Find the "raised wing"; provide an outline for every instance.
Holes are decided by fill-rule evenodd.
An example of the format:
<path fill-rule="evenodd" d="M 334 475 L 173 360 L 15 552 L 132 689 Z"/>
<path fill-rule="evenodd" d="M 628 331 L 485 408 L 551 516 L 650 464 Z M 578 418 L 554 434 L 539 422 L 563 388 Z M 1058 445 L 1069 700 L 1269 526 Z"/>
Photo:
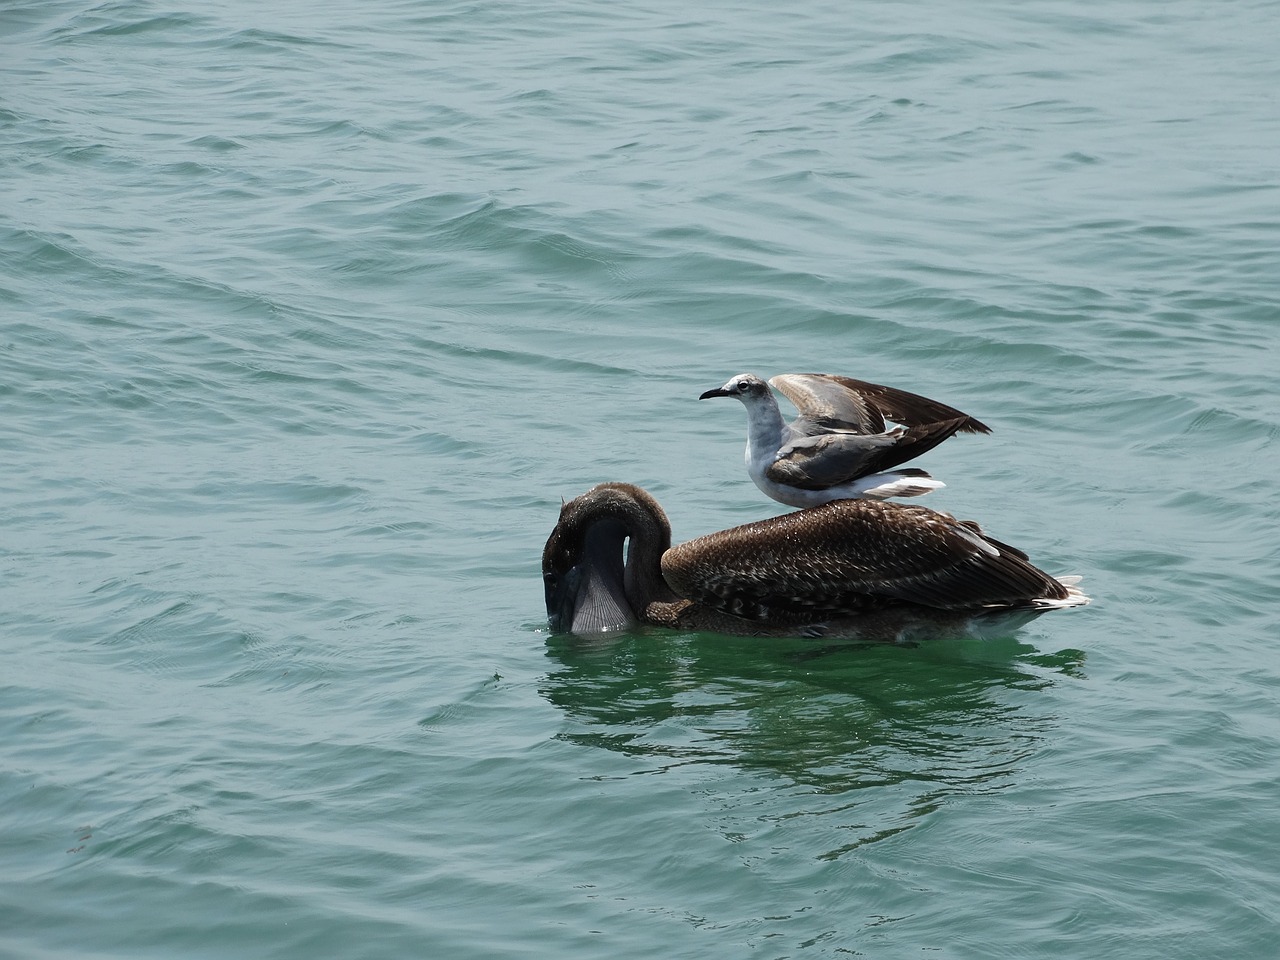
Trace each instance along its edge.
<path fill-rule="evenodd" d="M 801 417 L 792 427 L 806 433 L 817 429 L 843 429 L 865 434 L 882 434 L 886 427 L 884 416 L 876 406 L 871 403 L 867 394 L 854 386 L 858 381 L 840 382 L 843 378 L 825 374 L 783 374 L 770 378 L 769 383 L 795 405 Z"/>
<path fill-rule="evenodd" d="M 676 593 L 707 607 L 750 620 L 812 622 L 909 603 L 945 611 L 1028 605 L 1035 599 L 1065 599 L 1069 593 L 1062 584 L 1030 564 L 1021 553 L 983 536 L 976 525 L 918 506 L 867 500 L 841 500 L 702 537 L 669 549 L 662 559 L 662 574 Z"/>
<path fill-rule="evenodd" d="M 801 417 L 791 426 L 803 434 L 832 429 L 844 429 L 866 434 L 884 433 L 887 419 L 908 427 L 958 419 L 965 421 L 952 432 L 991 433 L 990 427 L 954 408 L 922 396 L 887 386 L 836 375 L 835 374 L 781 374 L 770 379 L 769 383 L 797 407 Z"/>

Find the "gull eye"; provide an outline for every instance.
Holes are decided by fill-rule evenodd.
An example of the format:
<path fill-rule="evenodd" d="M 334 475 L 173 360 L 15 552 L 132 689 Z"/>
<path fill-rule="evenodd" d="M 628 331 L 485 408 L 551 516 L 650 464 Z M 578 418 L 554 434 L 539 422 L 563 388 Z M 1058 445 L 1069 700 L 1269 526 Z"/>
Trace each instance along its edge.
<path fill-rule="evenodd" d="M 736 385 L 736 389 L 740 392 L 746 392 L 750 390 L 751 386 L 751 382 L 745 379 L 739 381 Z"/>

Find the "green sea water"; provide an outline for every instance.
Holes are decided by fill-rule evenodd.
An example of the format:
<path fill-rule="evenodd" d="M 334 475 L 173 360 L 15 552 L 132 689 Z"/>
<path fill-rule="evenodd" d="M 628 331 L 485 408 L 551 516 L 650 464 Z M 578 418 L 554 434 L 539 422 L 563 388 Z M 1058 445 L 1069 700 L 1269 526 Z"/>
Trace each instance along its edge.
<path fill-rule="evenodd" d="M 1280 7 L 1269 2 L 759 3 L 424 2 L 278 4 L 48 1 L 0 6 L 0 953 L 13 958 L 1031 958 L 1274 958 L 1280 950 L 1280 541 L 1277 371 L 1280 311 Z M 663 502 L 679 540 L 780 512 L 745 477 L 742 410 L 695 399 L 735 373 L 837 372 L 924 393 L 981 418 L 995 433 L 950 440 L 920 463 L 949 485 L 924 502 L 980 522 L 1054 574 L 1082 574 L 1092 606 L 1049 615 L 1004 638 L 879 647 L 645 631 L 588 641 L 547 632 L 538 559 L 561 502 L 606 479 L 641 483 Z"/>

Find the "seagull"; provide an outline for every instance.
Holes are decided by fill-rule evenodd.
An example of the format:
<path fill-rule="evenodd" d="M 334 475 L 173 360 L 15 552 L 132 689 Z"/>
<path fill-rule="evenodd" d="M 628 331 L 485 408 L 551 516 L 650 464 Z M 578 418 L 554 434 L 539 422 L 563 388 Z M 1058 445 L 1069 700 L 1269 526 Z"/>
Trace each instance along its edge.
<path fill-rule="evenodd" d="M 793 507 L 810 507 L 838 499 L 922 496 L 945 485 L 916 467 L 884 472 L 929 450 L 955 433 L 991 433 L 990 428 L 959 410 L 903 390 L 832 374 L 781 374 L 766 382 L 751 374 L 739 374 L 720 387 L 705 392 L 698 398 L 736 397 L 747 409 L 748 435 L 745 456 L 748 473 L 756 485 L 770 498 Z M 784 394 L 799 409 L 799 418 L 786 425 L 769 385 Z M 902 425 L 888 430 L 886 420 Z"/>
<path fill-rule="evenodd" d="M 542 567 L 549 623 L 553 631 L 589 635 L 646 625 L 747 636 L 837 637 L 890 642 L 943 635 L 1002 635 L 1048 611 L 1088 604 L 1076 577 L 1054 578 L 1031 564 L 1025 553 L 986 535 L 976 523 L 916 505 L 870 500 L 841 500 L 724 530 L 672 547 L 669 521 L 655 498 L 639 486 L 604 482 L 564 505 L 543 552 Z"/>

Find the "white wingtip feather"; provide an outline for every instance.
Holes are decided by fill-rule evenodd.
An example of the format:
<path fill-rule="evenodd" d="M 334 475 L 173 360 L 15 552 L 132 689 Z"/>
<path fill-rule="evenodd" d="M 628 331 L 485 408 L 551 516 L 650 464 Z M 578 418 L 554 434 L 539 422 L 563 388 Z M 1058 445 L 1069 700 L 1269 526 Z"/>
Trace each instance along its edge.
<path fill-rule="evenodd" d="M 1078 586 L 1082 579 L 1078 574 L 1054 578 L 1067 589 L 1067 598 L 1038 598 L 1032 602 L 1037 609 L 1060 609 L 1086 605 L 1090 603 L 1090 599 Z"/>
<path fill-rule="evenodd" d="M 946 486 L 943 482 L 929 477 L 905 476 L 889 473 L 885 473 L 863 478 L 857 482 L 859 496 L 871 499 L 887 499 L 891 497 L 911 497 L 922 496 Z M 862 486 L 869 483 L 871 486 Z"/>

